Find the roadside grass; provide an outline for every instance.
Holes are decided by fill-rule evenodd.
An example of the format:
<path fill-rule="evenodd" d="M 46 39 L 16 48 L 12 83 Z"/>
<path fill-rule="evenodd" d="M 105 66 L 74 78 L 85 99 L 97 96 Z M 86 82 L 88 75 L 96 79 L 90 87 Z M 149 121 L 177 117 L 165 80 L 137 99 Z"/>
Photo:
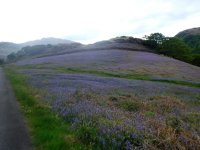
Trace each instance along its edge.
<path fill-rule="evenodd" d="M 142 80 L 149 81 L 159 82 L 173 84 L 186 86 L 193 87 L 200 87 L 200 83 L 195 83 L 186 81 L 176 80 L 158 79 L 154 79 L 149 76 L 150 75 L 135 73 L 128 73 L 124 74 L 109 72 L 103 71 L 91 70 L 87 69 L 73 68 L 58 67 L 54 68 L 49 66 L 45 66 L 45 64 L 39 64 L 35 65 L 31 65 L 19 66 L 15 66 L 19 69 L 46 69 L 53 70 L 60 73 L 67 73 L 76 74 L 74 73 L 88 74 L 100 76 L 105 77 L 123 78 L 124 79 Z"/>
<path fill-rule="evenodd" d="M 25 117 L 26 122 L 28 126 L 31 137 L 33 148 L 39 150 L 50 150 L 83 149 L 90 149 L 89 147 L 81 143 L 76 136 L 75 132 L 70 130 L 70 124 L 62 118 L 60 117 L 50 110 L 49 106 L 43 103 L 36 98 L 36 94 L 35 90 L 30 87 L 26 82 L 26 78 L 25 76 L 21 74 L 16 72 L 13 68 L 9 67 L 5 67 L 4 69 L 8 78 L 10 81 L 14 91 L 17 99 L 20 104 L 21 111 L 22 111 Z"/>

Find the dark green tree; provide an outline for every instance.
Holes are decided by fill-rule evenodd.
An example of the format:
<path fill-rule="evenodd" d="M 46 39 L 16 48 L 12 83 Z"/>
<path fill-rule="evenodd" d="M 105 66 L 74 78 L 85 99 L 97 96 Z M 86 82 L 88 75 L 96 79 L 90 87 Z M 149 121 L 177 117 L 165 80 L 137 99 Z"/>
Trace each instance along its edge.
<path fill-rule="evenodd" d="M 16 54 L 14 53 L 12 53 L 8 55 L 7 58 L 8 61 L 15 61 L 16 59 Z"/>
<path fill-rule="evenodd" d="M 150 36 L 146 35 L 144 37 L 146 40 L 144 44 L 149 47 L 152 48 L 158 48 L 163 42 L 164 41 L 167 39 L 162 33 L 151 33 L 153 34 L 148 35 Z"/>
<path fill-rule="evenodd" d="M 200 66 L 200 54 L 194 54 L 193 57 L 192 64 L 199 66 Z"/>
<path fill-rule="evenodd" d="M 166 37 L 161 33 L 153 33 L 148 36 L 145 36 L 146 39 L 152 41 L 154 41 L 158 44 L 162 44 L 165 39 L 166 41 Z"/>
<path fill-rule="evenodd" d="M 192 49 L 180 39 L 178 38 L 176 38 L 172 37 L 174 38 L 169 38 L 166 40 L 164 40 L 159 50 L 159 53 L 166 54 L 164 55 L 170 56 L 177 59 L 189 62 L 192 60 L 192 54 L 191 56 Z"/>

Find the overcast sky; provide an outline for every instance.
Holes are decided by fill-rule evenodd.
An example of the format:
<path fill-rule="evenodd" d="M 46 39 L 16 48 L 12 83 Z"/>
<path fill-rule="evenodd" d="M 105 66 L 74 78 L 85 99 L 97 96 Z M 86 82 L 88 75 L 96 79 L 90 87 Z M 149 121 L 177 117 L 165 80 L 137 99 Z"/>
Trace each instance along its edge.
<path fill-rule="evenodd" d="M 9 41 L 18 43 L 38 39 L 45 37 L 53 37 L 64 38 L 85 43 L 89 43 L 118 36 L 126 35 L 136 37 L 142 37 L 147 34 L 155 32 L 160 32 L 167 36 L 173 36 L 180 31 L 188 28 L 199 27 L 200 25 L 200 0 L 0 0 L 0 41 Z"/>

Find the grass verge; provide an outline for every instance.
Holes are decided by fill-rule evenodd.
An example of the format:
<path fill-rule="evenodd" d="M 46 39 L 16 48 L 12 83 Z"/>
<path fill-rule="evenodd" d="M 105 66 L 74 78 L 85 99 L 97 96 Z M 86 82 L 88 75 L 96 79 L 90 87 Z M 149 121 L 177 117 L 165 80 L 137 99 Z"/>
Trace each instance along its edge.
<path fill-rule="evenodd" d="M 49 107 L 37 99 L 37 97 L 36 93 L 26 82 L 26 77 L 23 75 L 15 71 L 14 68 L 6 67 L 4 69 L 8 78 L 10 81 L 14 91 L 17 99 L 20 104 L 21 111 L 22 111 L 25 117 L 30 133 L 34 149 L 41 150 L 55 150 L 78 149 L 88 149 L 88 147 L 84 145 L 80 142 L 77 139 L 75 135 L 69 128 L 70 124 L 63 119 L 61 118 L 53 112 L 51 110 Z"/>

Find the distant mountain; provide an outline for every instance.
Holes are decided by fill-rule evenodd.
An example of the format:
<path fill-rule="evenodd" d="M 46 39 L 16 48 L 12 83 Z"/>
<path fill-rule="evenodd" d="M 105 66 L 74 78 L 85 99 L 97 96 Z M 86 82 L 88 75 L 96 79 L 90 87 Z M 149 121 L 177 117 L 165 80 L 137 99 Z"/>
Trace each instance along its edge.
<path fill-rule="evenodd" d="M 30 41 L 20 44 L 21 45 L 24 47 L 24 46 L 28 46 L 41 45 L 45 45 L 52 44 L 50 45 L 64 44 L 68 44 L 75 43 L 72 41 L 63 39 L 55 38 L 51 38 L 53 37 L 49 38 L 43 38 L 38 40 Z"/>
<path fill-rule="evenodd" d="M 22 48 L 14 54 L 12 54 L 8 55 L 8 61 L 16 61 L 20 59 L 24 59 L 31 58 L 40 57 L 56 55 L 60 55 L 64 53 L 71 52 L 73 52 L 75 48 L 76 49 L 83 46 L 82 45 L 82 44 L 74 42 L 73 43 L 65 44 L 61 44 L 53 45 L 49 44 L 45 45 L 40 45 L 26 46 Z"/>
<path fill-rule="evenodd" d="M 196 53 L 199 53 L 200 55 L 200 27 L 198 27 L 196 28 L 188 29 L 180 32 L 174 37 L 176 37 L 180 38 L 192 48 L 194 49 L 192 50 Z"/>
<path fill-rule="evenodd" d="M 28 46 L 45 45 L 49 45 L 47 44 L 53 45 L 66 44 L 74 44 L 75 42 L 68 40 L 56 38 L 42 38 L 42 39 L 31 41 L 30 41 L 23 43 L 19 44 L 8 42 L 0 42 L 0 58 L 6 58 L 6 56 L 13 52 L 17 52 L 17 51 L 21 50 L 21 48 Z M 73 47 L 75 45 L 71 46 Z"/>
<path fill-rule="evenodd" d="M 0 58 L 4 58 L 9 54 L 13 52 L 15 52 L 21 49 L 22 46 L 21 45 L 9 42 L 0 42 Z"/>

